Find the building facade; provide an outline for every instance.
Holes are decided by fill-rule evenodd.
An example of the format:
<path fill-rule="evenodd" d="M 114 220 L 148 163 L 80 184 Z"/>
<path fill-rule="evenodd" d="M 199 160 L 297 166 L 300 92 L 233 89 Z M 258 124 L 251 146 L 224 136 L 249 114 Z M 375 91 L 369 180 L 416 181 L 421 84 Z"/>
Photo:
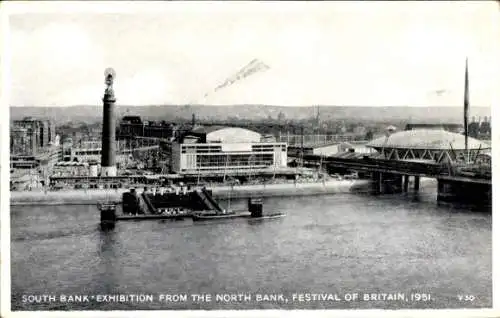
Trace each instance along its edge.
<path fill-rule="evenodd" d="M 479 118 L 472 117 L 472 119 L 468 126 L 468 135 L 474 138 L 485 139 L 490 139 L 491 137 L 491 117 L 485 117 L 481 122 L 481 118 L 477 117 Z"/>
<path fill-rule="evenodd" d="M 138 116 L 124 116 L 120 122 L 117 131 L 117 139 L 127 139 L 133 137 L 160 138 L 165 139 L 169 139 L 173 137 L 177 128 L 175 124 L 167 123 L 164 121 L 157 122 L 151 121 L 144 121 Z"/>
<path fill-rule="evenodd" d="M 34 154 L 21 154 L 19 155 L 11 154 L 10 159 L 10 168 L 31 169 L 41 167 L 46 167 L 51 168 L 59 161 L 62 156 L 62 151 L 61 147 L 52 146 L 45 149 Z"/>
<path fill-rule="evenodd" d="M 91 163 L 95 162 L 101 164 L 101 154 L 102 150 L 101 147 L 97 148 L 93 147 L 91 148 L 70 148 L 70 160 L 68 160 L 72 162 L 87 163 Z M 124 150 L 117 154 L 116 155 L 116 163 L 120 166 L 128 162 L 131 158 L 132 154 L 132 150 Z"/>
<path fill-rule="evenodd" d="M 17 127 L 13 127 L 12 129 L 11 127 L 10 144 L 10 152 L 13 154 L 27 154 L 30 146 L 30 143 L 28 139 L 28 130 L 25 128 Z"/>
<path fill-rule="evenodd" d="M 59 162 L 55 164 L 51 175 L 59 177 L 70 176 L 89 176 L 90 174 L 89 163 L 71 162 Z"/>
<path fill-rule="evenodd" d="M 11 153 L 15 155 L 34 155 L 41 151 L 45 148 L 55 143 L 56 137 L 54 123 L 48 120 L 41 120 L 30 117 L 27 117 L 21 120 L 15 120 L 11 127 L 11 135 L 10 139 Z"/>
<path fill-rule="evenodd" d="M 273 142 L 262 142 L 262 136 L 255 132 L 241 128 L 231 128 L 211 127 L 208 129 L 203 129 L 199 128 L 184 137 L 178 142 L 172 144 L 171 151 L 171 170 L 176 173 L 183 174 L 200 174 L 209 173 L 222 175 L 230 172 L 253 173 L 257 173 L 265 170 L 283 168 L 287 166 L 287 147 L 286 143 Z"/>

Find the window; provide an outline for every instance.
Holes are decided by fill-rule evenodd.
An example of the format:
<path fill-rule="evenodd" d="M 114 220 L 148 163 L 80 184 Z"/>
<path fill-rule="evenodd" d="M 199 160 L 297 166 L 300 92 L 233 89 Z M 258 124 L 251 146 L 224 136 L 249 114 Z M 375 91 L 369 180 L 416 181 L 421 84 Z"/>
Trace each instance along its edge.
<path fill-rule="evenodd" d="M 246 154 L 242 155 L 240 154 L 238 155 L 197 155 L 197 166 L 199 169 L 208 168 L 218 168 L 225 169 L 223 168 L 242 167 L 261 167 L 272 166 L 274 163 L 274 154 Z"/>
<path fill-rule="evenodd" d="M 252 147 L 252 151 L 255 152 L 259 152 L 274 151 L 274 145 L 253 145 Z"/>

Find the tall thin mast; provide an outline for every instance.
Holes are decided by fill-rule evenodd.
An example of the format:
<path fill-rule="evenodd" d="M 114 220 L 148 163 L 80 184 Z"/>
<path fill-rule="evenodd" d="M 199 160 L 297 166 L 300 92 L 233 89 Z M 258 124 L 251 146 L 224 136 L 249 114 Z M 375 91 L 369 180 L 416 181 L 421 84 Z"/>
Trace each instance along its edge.
<path fill-rule="evenodd" d="M 466 57 L 465 72 L 465 78 L 464 99 L 464 124 L 465 142 L 465 146 L 466 160 L 468 163 L 469 159 L 468 140 L 468 124 L 469 102 L 469 89 L 468 68 L 468 60 Z"/>
<path fill-rule="evenodd" d="M 303 167 L 304 155 L 304 127 L 302 124 L 301 129 L 301 143 L 300 160 L 300 167 Z"/>

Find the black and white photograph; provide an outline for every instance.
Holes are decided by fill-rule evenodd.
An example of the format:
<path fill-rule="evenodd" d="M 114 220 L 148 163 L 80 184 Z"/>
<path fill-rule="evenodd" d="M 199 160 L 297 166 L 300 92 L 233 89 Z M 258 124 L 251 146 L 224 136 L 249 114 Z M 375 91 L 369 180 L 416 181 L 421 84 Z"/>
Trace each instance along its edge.
<path fill-rule="evenodd" d="M 500 6 L 493 1 L 256 2 L 252 1 L 36 2 L 13 1 L 2 5 L 5 30 L 2 48 L 5 107 L 1 119 L 7 133 L 2 138 L 2 185 L 8 195 L 2 213 L 2 316 L 58 312 L 163 311 L 206 313 L 255 310 L 276 312 L 298 310 L 407 310 L 411 311 L 449 309 L 494 310 L 493 278 L 492 114 L 499 52 L 494 22 Z"/>

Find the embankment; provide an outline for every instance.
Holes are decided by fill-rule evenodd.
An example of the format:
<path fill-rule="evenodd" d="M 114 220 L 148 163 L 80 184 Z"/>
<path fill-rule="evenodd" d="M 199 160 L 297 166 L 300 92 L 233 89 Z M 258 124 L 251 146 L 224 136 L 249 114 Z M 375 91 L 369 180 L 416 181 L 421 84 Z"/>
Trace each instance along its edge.
<path fill-rule="evenodd" d="M 232 186 L 221 186 L 212 188 L 212 193 L 215 198 L 225 198 L 229 195 L 233 198 L 246 198 L 252 196 L 266 197 L 289 196 L 314 195 L 341 193 L 357 192 L 361 191 L 365 192 L 370 189 L 371 181 L 369 180 L 329 180 L 331 181 L 304 183 L 274 184 L 254 185 Z"/>
<path fill-rule="evenodd" d="M 330 180 L 323 182 L 295 183 L 248 185 L 222 186 L 215 186 L 210 188 L 215 198 L 226 198 L 230 195 L 233 198 L 246 198 L 252 196 L 270 197 L 277 196 L 286 196 L 313 195 L 370 191 L 371 180 Z M 28 205 L 76 205 L 95 204 L 99 201 L 108 200 L 121 201 L 122 193 L 129 189 L 98 189 L 78 190 L 70 189 L 72 190 L 50 191 L 32 191 L 26 192 L 10 191 L 10 204 L 15 206 Z M 144 190 L 138 187 L 137 191 L 141 192 Z"/>

